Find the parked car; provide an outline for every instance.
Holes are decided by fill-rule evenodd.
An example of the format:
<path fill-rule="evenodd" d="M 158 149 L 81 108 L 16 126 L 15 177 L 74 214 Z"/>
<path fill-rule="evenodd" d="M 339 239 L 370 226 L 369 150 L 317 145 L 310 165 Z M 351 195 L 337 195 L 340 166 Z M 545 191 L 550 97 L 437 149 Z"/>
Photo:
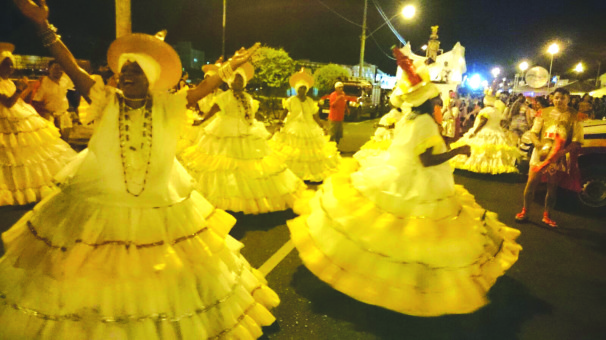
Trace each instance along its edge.
<path fill-rule="evenodd" d="M 365 117 L 373 119 L 379 116 L 381 109 L 381 89 L 379 84 L 373 84 L 369 81 L 352 78 L 348 80 L 342 81 L 344 85 L 344 91 L 350 112 L 349 116 L 344 117 L 346 121 L 359 121 Z M 326 118 L 329 112 L 330 106 L 329 98 L 330 94 L 320 97 L 319 104 L 321 108 L 321 117 Z"/>
<path fill-rule="evenodd" d="M 585 206 L 591 209 L 602 209 L 606 207 L 606 120 L 590 120 L 583 122 L 585 142 L 582 147 L 578 162 L 581 173 L 581 184 L 582 188 L 578 195 L 579 201 Z"/>

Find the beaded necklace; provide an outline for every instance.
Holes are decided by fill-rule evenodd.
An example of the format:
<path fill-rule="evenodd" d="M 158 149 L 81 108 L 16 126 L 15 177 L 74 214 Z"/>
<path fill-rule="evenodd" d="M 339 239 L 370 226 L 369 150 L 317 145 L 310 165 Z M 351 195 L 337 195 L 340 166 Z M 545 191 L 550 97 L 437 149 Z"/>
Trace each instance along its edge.
<path fill-rule="evenodd" d="M 252 125 L 251 105 L 250 104 L 243 92 L 238 92 L 232 91 L 233 94 L 238 103 L 239 108 L 245 113 L 244 117 L 247 122 Z"/>
<path fill-rule="evenodd" d="M 126 192 L 136 197 L 140 196 L 144 191 L 150 166 L 152 147 L 152 138 L 153 134 L 152 121 L 152 101 L 149 97 L 145 97 L 145 101 L 141 107 L 134 109 L 126 104 L 125 98 L 122 95 L 118 96 L 120 110 L 118 120 L 121 157 Z M 136 115 L 141 114 L 142 118 L 137 120 L 138 122 L 142 121 L 141 134 L 142 139 L 132 135 L 133 131 L 133 120 L 131 120 L 131 115 Z M 145 155 L 145 159 L 141 158 Z"/>

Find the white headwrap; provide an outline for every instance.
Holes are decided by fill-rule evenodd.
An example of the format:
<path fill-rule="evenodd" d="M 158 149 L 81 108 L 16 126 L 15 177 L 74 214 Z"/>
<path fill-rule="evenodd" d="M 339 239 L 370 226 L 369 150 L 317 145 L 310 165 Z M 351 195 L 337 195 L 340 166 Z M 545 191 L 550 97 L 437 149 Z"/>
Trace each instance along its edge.
<path fill-rule="evenodd" d="M 0 52 L 0 63 L 4 61 L 7 58 L 11 59 L 13 63 L 13 66 L 16 66 L 16 61 L 14 56 L 11 52 L 7 50 L 4 50 Z"/>
<path fill-rule="evenodd" d="M 246 87 L 247 83 L 247 77 L 246 73 L 243 69 L 239 67 L 233 73 L 233 74 L 228 81 L 228 84 L 230 88 L 234 80 L 236 75 L 239 74 L 242 76 L 243 80 L 243 87 Z"/>
<path fill-rule="evenodd" d="M 296 92 L 298 93 L 298 91 L 301 86 L 305 86 L 306 88 L 306 93 L 308 92 L 311 86 L 310 85 L 308 82 L 302 79 L 296 83 L 294 87 Z"/>
<path fill-rule="evenodd" d="M 149 83 L 149 88 L 151 88 L 155 82 L 159 79 L 161 72 L 161 67 L 153 58 L 146 54 L 140 53 L 124 53 L 120 55 L 118 62 L 118 69 L 121 70 L 123 66 L 127 61 L 132 62 L 136 62 L 140 67 L 143 71 L 146 76 Z"/>

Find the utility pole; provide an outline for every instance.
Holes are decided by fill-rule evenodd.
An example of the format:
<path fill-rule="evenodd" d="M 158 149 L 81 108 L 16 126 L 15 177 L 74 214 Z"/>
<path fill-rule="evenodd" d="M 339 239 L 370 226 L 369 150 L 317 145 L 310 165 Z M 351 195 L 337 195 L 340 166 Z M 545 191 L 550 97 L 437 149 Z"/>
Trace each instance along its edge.
<path fill-rule="evenodd" d="M 598 61 L 598 68 L 596 78 L 595 86 L 597 87 L 600 79 L 600 73 L 601 61 Z M 601 87 L 604 84 L 600 84 Z"/>
<path fill-rule="evenodd" d="M 225 59 L 225 42 L 226 22 L 226 4 L 227 0 L 223 0 L 223 9 L 222 28 L 223 28 L 222 35 L 222 50 L 221 54 Z"/>
<path fill-rule="evenodd" d="M 116 20 L 116 38 L 132 33 L 131 8 L 131 0 L 115 0 Z"/>
<path fill-rule="evenodd" d="M 359 77 L 362 78 L 363 76 L 364 64 L 365 44 L 366 38 L 366 34 L 367 10 L 368 0 L 365 0 L 364 5 L 364 11 L 363 22 L 361 40 L 360 62 L 359 69 Z"/>

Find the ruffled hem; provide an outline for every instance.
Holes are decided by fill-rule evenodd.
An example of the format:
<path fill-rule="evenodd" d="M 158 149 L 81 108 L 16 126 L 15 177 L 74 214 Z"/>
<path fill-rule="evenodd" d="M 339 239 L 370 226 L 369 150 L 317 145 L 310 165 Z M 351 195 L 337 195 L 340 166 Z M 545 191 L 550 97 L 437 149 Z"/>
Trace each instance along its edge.
<path fill-rule="evenodd" d="M 11 134 L 18 134 L 36 131 L 49 126 L 54 127 L 50 122 L 43 118 L 31 107 L 24 106 L 20 106 L 19 109 L 13 109 L 20 105 L 17 103 L 9 112 L 7 116 L 3 116 L 0 114 L 0 135 Z"/>
<path fill-rule="evenodd" d="M 227 234 L 236 221 L 229 214 L 215 209 L 195 191 L 188 200 L 166 207 L 136 209 L 87 203 L 85 199 L 60 192 L 47 198 L 2 236 L 6 246 L 6 254 L 0 261 L 0 320 L 5 326 L 0 339 L 186 339 L 231 338 L 254 339 L 262 336 L 261 326 L 271 324 L 275 319 L 267 309 L 278 304 L 279 299 L 259 272 L 253 269 L 238 252 L 242 245 Z"/>
<path fill-rule="evenodd" d="M 230 316 L 223 321 L 225 328 L 221 330 L 213 330 L 217 327 L 208 327 L 204 318 L 194 315 L 178 320 L 167 319 L 165 315 L 156 315 L 149 320 L 127 320 L 92 322 L 74 315 L 63 321 L 47 320 L 54 318 L 6 301 L 4 306 L 0 307 L 0 320 L 6 320 L 0 339 L 5 340 L 51 340 L 60 339 L 83 340 L 92 340 L 115 339 L 119 340 L 138 339 L 154 340 L 177 339 L 189 340 L 210 339 L 236 339 L 249 340 L 256 339 L 262 336 L 263 332 L 261 327 L 270 325 L 275 321 L 275 317 L 263 306 L 259 304 L 254 304 L 242 311 L 238 317 Z"/>
<path fill-rule="evenodd" d="M 197 189 L 215 206 L 221 209 L 248 214 L 258 214 L 285 210 L 291 208 L 295 201 L 306 188 L 305 184 L 288 169 L 284 168 L 282 172 L 262 178 L 255 178 L 251 174 L 243 172 L 203 172 L 194 174 L 197 181 Z"/>
<path fill-rule="evenodd" d="M 13 191 L 9 190 L 4 190 L 0 189 L 0 206 L 9 205 L 24 205 L 33 203 L 41 200 L 46 197 L 53 192 L 56 188 L 50 185 L 34 188 L 29 188 L 22 190 L 17 190 Z"/>
<path fill-rule="evenodd" d="M 38 116 L 35 121 L 42 121 L 39 126 L 23 132 L 18 132 L 0 133 L 0 147 L 5 148 L 41 147 L 60 138 L 60 135 L 57 129 L 49 122 Z"/>
<path fill-rule="evenodd" d="M 285 161 L 289 169 L 302 180 L 312 181 L 317 182 L 322 181 L 331 173 L 335 172 L 341 159 L 334 142 L 330 142 L 322 140 L 322 143 L 317 147 L 308 146 L 298 147 L 280 142 L 273 139 L 268 142 L 273 151 L 277 156 Z"/>
<path fill-rule="evenodd" d="M 393 140 L 389 139 L 385 139 L 378 141 L 371 139 L 363 145 L 352 157 L 360 163 L 361 167 L 365 167 L 370 165 L 376 162 L 376 160 L 380 159 L 382 160 L 384 155 L 391 145 Z"/>
<path fill-rule="evenodd" d="M 360 147 L 360 150 L 380 150 L 384 151 L 388 149 L 391 145 L 392 141 L 392 139 L 385 139 L 378 141 L 374 139 L 370 139 L 370 140 Z"/>
<path fill-rule="evenodd" d="M 10 149 L 0 150 L 0 206 L 5 205 L 22 205 L 32 203 L 40 200 L 53 190 L 53 177 L 70 161 L 76 156 L 76 152 L 72 150 L 70 146 L 58 138 L 48 142 L 48 144 L 35 147 L 23 147 L 16 149 Z"/>
<path fill-rule="evenodd" d="M 490 174 L 518 173 L 519 171 L 514 165 L 508 165 L 512 162 L 506 162 L 507 164 L 501 160 L 494 160 L 490 161 L 486 160 L 475 161 L 469 161 L 463 157 L 457 156 L 456 159 L 451 160 L 451 165 L 455 168 L 468 171 L 477 173 Z"/>
<path fill-rule="evenodd" d="M 301 161 L 307 161 L 311 162 L 320 161 L 328 157 L 331 157 L 338 154 L 338 150 L 335 142 L 329 141 L 328 137 L 322 136 L 311 139 L 302 138 L 295 136 L 278 133 L 272 139 L 268 141 L 268 144 L 272 150 L 272 151 L 277 152 L 285 159 L 290 159 L 295 158 Z"/>
<path fill-rule="evenodd" d="M 227 167 L 232 167 L 238 164 L 242 164 L 241 161 L 248 161 L 257 162 L 258 160 L 270 155 L 271 151 L 266 140 L 252 135 L 243 135 L 236 137 L 228 137 L 222 138 L 202 133 L 197 144 L 186 149 L 182 152 L 181 157 L 186 164 L 190 162 L 194 163 L 203 158 L 213 157 L 216 163 L 218 161 L 224 163 L 230 160 L 234 161 Z M 205 168 L 209 164 L 204 164 Z"/>
<path fill-rule="evenodd" d="M 514 240 L 520 234 L 518 230 L 509 228 L 497 220 L 496 214 L 484 211 L 464 188 L 457 186 L 457 193 L 454 198 L 462 206 L 456 215 L 436 220 L 428 216 L 396 216 L 380 209 L 354 189 L 347 173 L 356 169 L 349 169 L 330 178 L 316 194 L 308 192 L 304 198 L 296 202 L 295 211 L 303 216 L 287 222 L 292 239 L 306 267 L 321 279 L 340 291 L 360 301 L 407 314 L 421 316 L 470 313 L 487 304 L 486 293 L 499 277 L 516 262 L 521 248 Z"/>
<path fill-rule="evenodd" d="M 451 148 L 455 148 L 466 144 L 471 146 L 471 153 L 470 157 L 459 155 L 451 159 L 450 163 L 453 167 L 473 172 L 490 174 L 513 173 L 519 172 L 515 165 L 520 156 L 520 152 L 516 147 L 509 145 L 505 135 L 502 135 L 491 135 L 486 138 L 462 138 L 458 141 L 451 144 Z"/>
<path fill-rule="evenodd" d="M 240 159 L 221 154 L 217 155 L 208 154 L 201 152 L 197 147 L 190 147 L 182 155 L 182 163 L 191 175 L 197 179 L 205 173 L 220 172 L 242 172 L 248 174 L 253 178 L 264 178 L 276 175 L 285 171 L 284 160 L 276 154 L 272 154 L 258 159 Z"/>

